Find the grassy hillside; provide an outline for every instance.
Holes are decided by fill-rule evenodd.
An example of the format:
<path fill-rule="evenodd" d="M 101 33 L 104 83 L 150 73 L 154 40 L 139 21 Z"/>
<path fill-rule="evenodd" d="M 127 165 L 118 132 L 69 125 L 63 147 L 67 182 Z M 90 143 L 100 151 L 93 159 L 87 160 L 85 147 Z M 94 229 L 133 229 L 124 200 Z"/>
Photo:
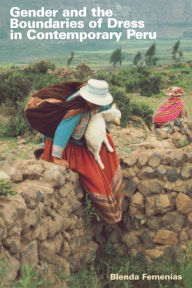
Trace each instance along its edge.
<path fill-rule="evenodd" d="M 122 47 L 125 53 L 126 58 L 124 64 L 132 63 L 133 54 L 139 50 L 144 53 L 148 47 L 152 44 L 152 40 L 122 40 L 119 44 L 113 40 L 99 40 L 94 42 L 89 40 L 82 43 L 74 40 L 70 41 L 60 40 L 39 41 L 31 40 L 33 41 L 23 39 L 16 41 L 9 40 L 9 36 L 10 30 L 9 26 L 10 18 L 10 8 L 16 6 L 22 9 L 34 9 L 39 10 L 42 6 L 46 9 L 58 9 L 60 13 L 64 9 L 82 9 L 82 7 L 87 7 L 87 15 L 85 21 L 93 20 L 90 11 L 94 7 L 99 7 L 102 9 L 111 9 L 115 18 L 119 20 L 136 21 L 141 20 L 145 22 L 145 28 L 136 30 L 157 32 L 157 43 L 158 55 L 160 59 L 160 63 L 168 63 L 170 59 L 170 54 L 171 48 L 176 40 L 181 39 L 184 53 L 184 60 L 189 60 L 191 56 L 191 34 L 192 12 L 192 2 L 188 0 L 177 1 L 173 0 L 166 1 L 166 0 L 157 1 L 151 0 L 121 0 L 117 3 L 109 0 L 85 0 L 81 1 L 71 0 L 55 0 L 54 2 L 50 0 L 29 1 L 21 0 L 17 0 L 16 4 L 14 0 L 6 1 L 0 0 L 1 7 L 0 12 L 0 62 L 5 63 L 28 63 L 35 60 L 45 58 L 53 58 L 56 64 L 65 63 L 67 55 L 72 51 L 76 51 L 76 63 L 81 60 L 85 61 L 86 63 L 95 67 L 99 67 L 108 65 L 108 61 L 111 51 L 118 47 Z M 119 31 L 124 30 L 126 35 L 126 29 L 116 27 L 111 29 L 106 27 L 105 19 L 101 29 L 95 29 L 98 31 Z M 60 14 L 56 20 L 65 20 Z M 20 18 L 20 20 L 30 20 L 26 18 Z M 86 32 L 91 28 L 85 27 Z M 60 30 L 67 32 L 64 28 Z M 37 18 L 29 18 L 33 20 Z"/>
<path fill-rule="evenodd" d="M 67 58 L 72 50 L 75 54 L 72 64 L 72 68 L 76 66 L 82 61 L 94 69 L 101 69 L 110 68 L 109 60 L 113 50 L 119 47 L 122 47 L 122 51 L 125 58 L 123 61 L 122 66 L 132 65 L 135 54 L 139 51 L 142 53 L 143 57 L 147 50 L 152 44 L 153 42 L 146 40 L 142 40 L 138 41 L 134 40 L 128 41 L 123 41 L 120 43 L 105 47 L 105 41 L 103 41 L 98 48 L 93 50 L 85 45 L 73 45 L 73 47 L 61 44 L 59 45 L 53 44 L 50 46 L 46 46 L 46 42 L 39 42 L 28 47 L 27 44 L 23 44 L 22 46 L 17 43 L 11 45 L 1 46 L 0 60 L 1 66 L 7 65 L 10 66 L 17 64 L 18 65 L 29 64 L 34 62 L 40 59 L 49 59 L 59 67 L 66 66 Z M 157 55 L 159 59 L 158 64 L 163 64 L 172 62 L 171 55 L 172 48 L 175 43 L 177 39 L 165 39 L 156 41 Z M 192 40 L 188 39 L 181 40 L 181 46 L 184 55 L 182 59 L 184 61 L 188 61 L 192 59 Z"/>

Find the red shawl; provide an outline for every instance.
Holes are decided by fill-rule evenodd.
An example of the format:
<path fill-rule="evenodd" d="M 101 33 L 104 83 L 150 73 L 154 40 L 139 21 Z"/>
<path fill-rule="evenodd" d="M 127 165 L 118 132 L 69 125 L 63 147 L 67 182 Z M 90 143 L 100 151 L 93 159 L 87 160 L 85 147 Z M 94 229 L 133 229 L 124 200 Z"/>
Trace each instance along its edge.
<path fill-rule="evenodd" d="M 175 120 L 175 119 L 179 117 L 182 111 L 184 106 L 183 101 L 180 97 L 173 97 L 171 96 L 164 104 L 159 107 L 154 117 L 154 123 L 160 125 L 160 126 L 164 125 L 169 121 Z"/>

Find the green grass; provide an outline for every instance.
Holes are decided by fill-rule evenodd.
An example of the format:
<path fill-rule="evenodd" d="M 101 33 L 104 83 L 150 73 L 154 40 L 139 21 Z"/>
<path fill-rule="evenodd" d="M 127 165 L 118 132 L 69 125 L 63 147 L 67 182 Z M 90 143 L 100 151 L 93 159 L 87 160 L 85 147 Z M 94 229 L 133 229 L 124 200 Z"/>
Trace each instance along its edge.
<path fill-rule="evenodd" d="M 29 157 L 33 156 L 33 151 L 38 148 L 39 148 L 39 144 L 34 140 L 33 142 L 32 139 L 33 138 L 25 138 L 25 141 L 27 141 L 23 144 L 22 145 L 18 144 L 18 142 L 20 139 L 12 137 L 7 137 L 3 138 L 0 138 L 0 144 L 1 142 L 0 149 L 0 155 L 4 156 L 6 158 L 4 159 L 9 159 L 10 156 L 12 160 L 22 159 L 24 160 L 29 159 Z M 3 166 L 3 160 L 2 163 L 0 161 L 0 168 L 2 164 Z"/>
<path fill-rule="evenodd" d="M 76 287 L 81 288 L 132 288 L 138 287 L 147 288 L 191 288 L 192 276 L 192 246 L 190 241 L 186 253 L 178 262 L 176 259 L 167 258 L 158 258 L 149 262 L 141 253 L 137 253 L 134 257 L 125 253 L 121 257 L 110 242 L 107 242 L 102 244 L 96 257 L 92 258 L 86 265 L 81 265 L 78 270 L 78 271 L 68 276 L 64 273 L 62 267 L 55 267 L 53 281 L 46 280 L 43 276 L 37 273 L 33 268 L 28 265 L 22 268 L 19 279 L 9 284 L 9 288 L 35 288 L 39 287 L 43 288 L 54 287 L 65 287 L 63 283 L 66 283 L 68 288 L 72 288 Z M 162 280 L 160 279 L 152 280 L 143 279 L 141 274 L 154 275 L 181 275 L 182 280 Z M 134 275 L 134 278 L 140 278 L 137 280 L 110 280 L 110 274 L 127 275 Z M 6 270 L 6 266 L 0 258 L 0 276 L 3 277 Z M 109 225 L 107 229 L 111 229 Z"/>
<path fill-rule="evenodd" d="M 178 262 L 174 260 L 159 258 L 149 263 L 144 256 L 139 253 L 134 257 L 125 254 L 121 257 L 115 250 L 110 242 L 108 242 L 104 245 L 102 245 L 99 256 L 91 263 L 84 266 L 82 265 L 77 273 L 72 274 L 68 277 L 63 274 L 61 270 L 56 271 L 57 277 L 59 277 L 61 281 L 66 280 L 68 288 L 78 287 L 81 288 L 90 288 L 88 287 L 97 288 L 132 288 L 136 287 L 149 288 L 191 288 L 192 272 L 191 255 L 191 250 L 189 249 L 182 261 Z M 141 278 L 143 273 L 150 275 L 181 275 L 183 280 L 179 281 L 167 280 L 156 280 L 150 281 Z M 110 273 L 121 275 L 138 275 L 139 280 L 123 280 L 125 281 L 116 280 L 112 281 L 110 278 Z"/>
<path fill-rule="evenodd" d="M 0 183 L 0 196 L 13 195 L 17 194 L 16 193 L 12 188 L 12 183 L 8 180 L 1 180 Z"/>
<path fill-rule="evenodd" d="M 31 266 L 27 264 L 23 268 L 22 266 L 21 272 L 21 276 L 19 280 L 15 282 L 14 282 L 12 287 L 17 288 L 35 288 L 39 287 L 43 288 L 45 283 L 45 282 L 39 273 L 39 276 Z"/>
<path fill-rule="evenodd" d="M 111 42 L 111 45 L 105 41 L 96 45 L 86 43 L 79 45 L 64 45 L 59 43 L 50 45 L 49 43 L 42 41 L 41 44 L 33 42 L 30 46 L 23 40 L 22 44 L 14 43 L 5 43 L 3 50 L 1 62 L 1 67 L 11 67 L 13 64 L 22 65 L 26 63 L 29 64 L 40 59 L 49 59 L 60 67 L 66 66 L 67 58 L 72 50 L 75 54 L 72 64 L 72 68 L 76 66 L 82 61 L 91 66 L 91 68 L 98 69 L 102 68 L 106 69 L 113 66 L 109 64 L 110 56 L 113 50 L 121 46 L 125 57 L 123 62 L 123 66 L 132 65 L 135 54 L 139 51 L 144 55 L 147 50 L 152 43 L 150 40 L 123 40 L 118 43 Z M 157 57 L 160 59 L 158 64 L 168 63 L 172 62 L 171 55 L 171 51 L 174 44 L 178 39 L 159 39 L 155 41 L 157 49 Z M 184 55 L 182 61 L 191 60 L 192 52 L 190 48 L 192 44 L 191 39 L 180 39 Z"/>
<path fill-rule="evenodd" d="M 94 217 L 98 222 L 100 221 L 100 217 L 99 216 L 96 212 L 95 209 L 91 203 L 91 200 L 89 198 L 88 192 L 85 197 L 85 204 L 84 213 L 86 221 L 85 226 L 85 227 L 89 227 L 88 226 Z"/>

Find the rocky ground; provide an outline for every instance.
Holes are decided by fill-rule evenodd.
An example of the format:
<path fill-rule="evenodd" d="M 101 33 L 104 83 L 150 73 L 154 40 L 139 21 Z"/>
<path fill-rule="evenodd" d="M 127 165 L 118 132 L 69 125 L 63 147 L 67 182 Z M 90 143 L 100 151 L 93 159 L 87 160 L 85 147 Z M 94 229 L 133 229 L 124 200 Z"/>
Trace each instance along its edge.
<path fill-rule="evenodd" d="M 35 143 L 33 140 L 33 142 L 28 138 L 18 137 L 16 138 L 1 138 L 0 141 L 0 166 L 4 165 L 3 164 L 3 163 L 13 161 L 17 159 L 30 159 L 34 158 L 33 153 L 33 151 L 39 147 L 39 144 Z"/>
<path fill-rule="evenodd" d="M 173 123 L 166 127 L 162 129 L 154 130 L 153 128 L 151 131 L 139 117 L 134 117 L 128 127 L 123 128 L 118 126 L 112 125 L 110 127 L 110 131 L 117 150 L 118 154 L 122 155 L 125 153 L 130 153 L 136 150 L 139 152 L 145 149 L 150 150 L 150 149 L 161 150 L 177 149 L 181 149 L 185 151 L 192 151 L 192 123 L 188 124 L 188 128 L 184 127 L 187 125 L 184 123 L 176 123 L 177 127 Z M 0 167 L 7 161 L 9 162 L 18 159 L 34 159 L 33 151 L 40 147 L 41 137 L 39 135 L 32 137 L 20 137 L 14 138 L 0 139 Z M 178 127 L 179 124 L 182 127 Z"/>
<path fill-rule="evenodd" d="M 121 154 L 125 152 L 130 153 L 133 151 L 152 150 L 156 150 L 161 151 L 165 150 L 178 149 L 185 151 L 192 151 L 192 122 L 185 123 L 187 122 L 180 120 L 174 122 L 170 122 L 167 126 L 163 127 L 160 129 L 156 129 L 152 128 L 151 131 L 140 118 L 135 116 L 127 127 L 125 128 L 114 126 L 111 127 L 111 133 L 116 146 L 117 152 Z"/>

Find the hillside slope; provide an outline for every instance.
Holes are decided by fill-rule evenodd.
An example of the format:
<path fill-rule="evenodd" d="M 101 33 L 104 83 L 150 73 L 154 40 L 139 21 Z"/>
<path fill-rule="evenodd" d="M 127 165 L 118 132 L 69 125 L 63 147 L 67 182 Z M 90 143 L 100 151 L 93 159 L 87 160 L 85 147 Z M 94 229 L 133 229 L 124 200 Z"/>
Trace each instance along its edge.
<path fill-rule="evenodd" d="M 22 9 L 39 9 L 42 7 L 49 9 L 56 9 L 60 10 L 67 9 L 80 9 L 86 6 L 88 11 L 94 7 L 100 7 L 103 9 L 111 9 L 118 20 L 140 20 L 145 21 L 145 27 L 142 31 L 148 31 L 157 32 L 158 39 L 165 38 L 174 38 L 178 39 L 184 36 L 190 36 L 192 21 L 192 4 L 191 0 L 159 0 L 155 1 L 151 0 L 137 0 L 133 1 L 129 0 L 121 0 L 117 2 L 109 0 L 84 0 L 80 1 L 72 0 L 55 0 L 54 2 L 50 0 L 41 0 L 37 1 L 33 0 L 27 3 L 27 1 L 23 0 L 13 1 L 15 0 L 4 1 L 6 0 L 0 0 L 1 7 L 0 12 L 0 59 L 3 60 L 3 54 L 5 59 L 14 54 L 16 48 L 16 54 L 20 54 L 20 60 L 28 49 L 31 58 L 38 54 L 50 55 L 54 56 L 57 52 L 57 48 L 64 51 L 79 50 L 97 50 L 104 46 L 103 49 L 112 48 L 111 45 L 116 42 L 112 41 L 99 41 L 93 42 L 89 41 L 85 43 L 80 43 L 77 41 L 69 41 L 53 40 L 45 42 L 43 41 L 28 40 L 14 41 L 9 40 L 9 27 L 10 15 L 9 11 L 11 7 L 18 7 Z M 106 29 L 104 24 L 100 30 L 101 31 L 105 31 Z M 89 12 L 86 20 L 90 20 L 91 16 Z"/>

